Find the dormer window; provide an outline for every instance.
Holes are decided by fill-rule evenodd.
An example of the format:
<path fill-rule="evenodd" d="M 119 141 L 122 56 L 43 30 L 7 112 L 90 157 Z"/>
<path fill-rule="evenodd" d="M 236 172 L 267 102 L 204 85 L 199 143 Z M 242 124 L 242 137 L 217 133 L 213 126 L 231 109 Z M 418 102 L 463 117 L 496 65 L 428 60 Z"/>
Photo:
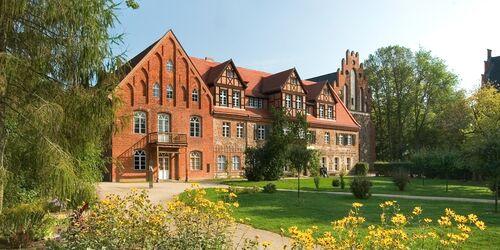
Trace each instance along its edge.
<path fill-rule="evenodd" d="M 231 70 L 233 69 L 228 69 L 226 73 L 227 77 L 232 78 L 236 78 L 236 75 L 235 71 Z"/>
<path fill-rule="evenodd" d="M 296 96 L 296 108 L 301 110 L 302 108 L 302 96 Z"/>
<path fill-rule="evenodd" d="M 233 107 L 238 108 L 240 108 L 240 91 L 237 91 L 233 90 L 233 94 L 232 99 L 233 103 Z"/>
<path fill-rule="evenodd" d="M 174 65 L 172 61 L 173 60 L 168 60 L 166 64 L 166 68 L 168 72 L 173 72 L 174 70 Z"/>
<path fill-rule="evenodd" d="M 333 112 L 333 106 L 329 105 L 327 108 L 327 118 L 330 119 L 334 119 Z"/>
<path fill-rule="evenodd" d="M 292 77 L 291 80 L 291 84 L 295 85 L 299 85 L 299 82 L 297 78 L 296 77 Z"/>
<path fill-rule="evenodd" d="M 324 105 L 320 105 L 319 108 L 319 118 L 324 118 Z"/>
<path fill-rule="evenodd" d="M 227 89 L 220 89 L 219 98 L 220 107 L 221 106 L 226 106 L 228 105 L 227 102 L 228 93 Z"/>
<path fill-rule="evenodd" d="M 285 97 L 285 104 L 286 108 L 290 108 L 288 109 L 292 108 L 292 100 L 291 102 L 292 96 L 290 94 L 286 94 Z"/>

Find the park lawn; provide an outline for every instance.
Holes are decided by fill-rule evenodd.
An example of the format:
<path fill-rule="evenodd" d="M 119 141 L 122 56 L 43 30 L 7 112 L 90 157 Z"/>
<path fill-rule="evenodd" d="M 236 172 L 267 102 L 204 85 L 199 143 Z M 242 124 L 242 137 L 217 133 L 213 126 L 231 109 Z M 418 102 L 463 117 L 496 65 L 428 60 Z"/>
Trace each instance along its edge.
<path fill-rule="evenodd" d="M 367 221 L 361 233 L 365 234 L 367 225 L 379 223 L 381 209 L 378 205 L 387 199 L 375 197 L 364 200 L 360 200 L 350 196 L 320 193 L 302 193 L 300 202 L 297 201 L 297 192 L 279 191 L 273 194 L 261 193 L 246 193 L 238 194 L 238 200 L 240 207 L 234 210 L 234 216 L 238 219 L 250 218 L 249 224 L 257 228 L 279 233 L 281 228 L 286 229 L 292 226 L 297 226 L 301 229 L 309 228 L 314 225 L 319 228 L 319 233 L 331 230 L 330 222 L 345 216 L 350 208 L 353 202 L 360 202 L 364 204 L 361 210 L 362 216 L 366 217 Z M 433 218 L 433 224 L 444 212 L 445 208 L 451 208 L 460 214 L 466 215 L 472 213 L 478 215 L 479 219 L 485 221 L 488 228 L 484 231 L 475 230 L 465 249 L 500 249 L 500 214 L 493 213 L 493 204 L 488 204 L 444 201 L 430 201 L 402 199 L 398 200 L 402 213 L 409 214 L 416 205 L 423 208 L 423 217 Z M 208 193 L 210 199 L 217 199 L 217 194 L 211 189 Z"/>
<path fill-rule="evenodd" d="M 420 196 L 430 196 L 453 197 L 474 198 L 493 199 L 493 194 L 485 184 L 476 182 L 468 181 L 467 182 L 455 180 L 450 180 L 449 185 L 449 191 L 446 193 L 445 180 L 435 179 L 426 179 L 424 185 L 422 185 L 422 180 L 417 178 L 411 179 L 405 191 L 399 191 L 392 181 L 391 177 L 367 177 L 372 181 L 373 185 L 370 193 L 383 194 L 413 195 Z M 278 189 L 288 189 L 297 190 L 297 178 L 288 178 L 276 181 L 263 181 L 257 182 L 242 180 L 231 180 L 225 181 L 222 183 L 232 186 L 252 187 L 255 186 L 262 187 L 270 182 L 275 183 Z M 339 177 L 321 178 L 319 190 L 324 191 L 349 192 L 349 182 L 353 177 L 347 176 L 346 186 L 343 190 L 338 187 L 331 187 L 332 179 Z M 306 178 L 301 178 L 301 190 L 316 190 L 313 179 L 308 177 Z"/>

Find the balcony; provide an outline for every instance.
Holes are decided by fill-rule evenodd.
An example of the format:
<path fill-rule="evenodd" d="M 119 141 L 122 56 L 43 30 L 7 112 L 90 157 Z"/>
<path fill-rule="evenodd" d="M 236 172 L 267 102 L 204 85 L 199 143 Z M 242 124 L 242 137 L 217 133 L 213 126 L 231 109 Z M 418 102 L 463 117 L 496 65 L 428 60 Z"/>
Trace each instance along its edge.
<path fill-rule="evenodd" d="M 148 139 L 149 139 L 149 143 L 166 146 L 180 147 L 181 146 L 187 146 L 187 136 L 188 135 L 184 134 L 165 132 L 154 132 L 149 134 Z"/>

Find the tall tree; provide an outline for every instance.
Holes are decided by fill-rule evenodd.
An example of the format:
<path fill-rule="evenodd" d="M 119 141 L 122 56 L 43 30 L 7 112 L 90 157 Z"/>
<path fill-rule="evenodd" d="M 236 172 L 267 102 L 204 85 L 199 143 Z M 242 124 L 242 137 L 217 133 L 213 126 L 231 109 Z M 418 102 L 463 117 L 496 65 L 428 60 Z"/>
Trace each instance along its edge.
<path fill-rule="evenodd" d="M 106 138 L 111 131 L 111 125 L 114 121 L 113 110 L 108 98 L 117 79 L 112 73 L 122 61 L 121 55 L 115 56 L 111 48 L 111 44 L 121 42 L 121 37 L 109 33 L 116 21 L 116 12 L 120 4 L 112 0 L 87 0 L 83 1 L 71 0 L 0 0 L 0 173 L 0 177 L 4 177 L 0 183 L 0 212 L 4 200 L 12 203 L 19 202 L 21 198 L 19 194 L 27 190 L 35 193 L 39 197 L 48 197 L 71 198 L 84 187 L 88 187 L 99 180 L 105 163 L 103 155 L 106 148 Z M 134 1 L 127 1 L 127 5 L 137 7 Z M 8 198 L 4 199 L 3 190 Z"/>
<path fill-rule="evenodd" d="M 371 86 L 374 120 L 377 132 L 376 139 L 378 159 L 401 160 L 407 156 L 409 152 L 428 144 L 421 139 L 428 137 L 431 122 L 439 110 L 440 105 L 447 100 L 454 94 L 454 88 L 457 83 L 457 77 L 448 70 L 443 60 L 432 56 L 430 52 L 422 49 L 416 52 L 402 46 L 387 46 L 379 49 L 365 61 L 366 74 Z"/>

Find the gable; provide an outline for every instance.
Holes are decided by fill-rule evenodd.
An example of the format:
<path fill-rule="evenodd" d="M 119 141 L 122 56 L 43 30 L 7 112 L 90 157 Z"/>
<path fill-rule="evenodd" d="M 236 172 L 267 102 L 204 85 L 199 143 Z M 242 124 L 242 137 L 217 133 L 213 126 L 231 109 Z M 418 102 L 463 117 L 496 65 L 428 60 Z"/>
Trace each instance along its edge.
<path fill-rule="evenodd" d="M 222 72 L 220 76 L 217 80 L 217 84 L 240 88 L 242 88 L 246 87 L 237 69 L 232 62 L 233 61 L 230 61 Z"/>
<path fill-rule="evenodd" d="M 324 84 L 324 85 L 319 94 L 317 98 L 317 101 L 321 102 L 334 103 L 335 103 L 335 100 L 333 92 L 329 84 Z"/>
<path fill-rule="evenodd" d="M 289 75 L 289 77 L 288 78 L 282 86 L 281 88 L 283 91 L 304 94 L 306 93 L 305 89 L 303 88 L 303 84 L 295 70 Z"/>

